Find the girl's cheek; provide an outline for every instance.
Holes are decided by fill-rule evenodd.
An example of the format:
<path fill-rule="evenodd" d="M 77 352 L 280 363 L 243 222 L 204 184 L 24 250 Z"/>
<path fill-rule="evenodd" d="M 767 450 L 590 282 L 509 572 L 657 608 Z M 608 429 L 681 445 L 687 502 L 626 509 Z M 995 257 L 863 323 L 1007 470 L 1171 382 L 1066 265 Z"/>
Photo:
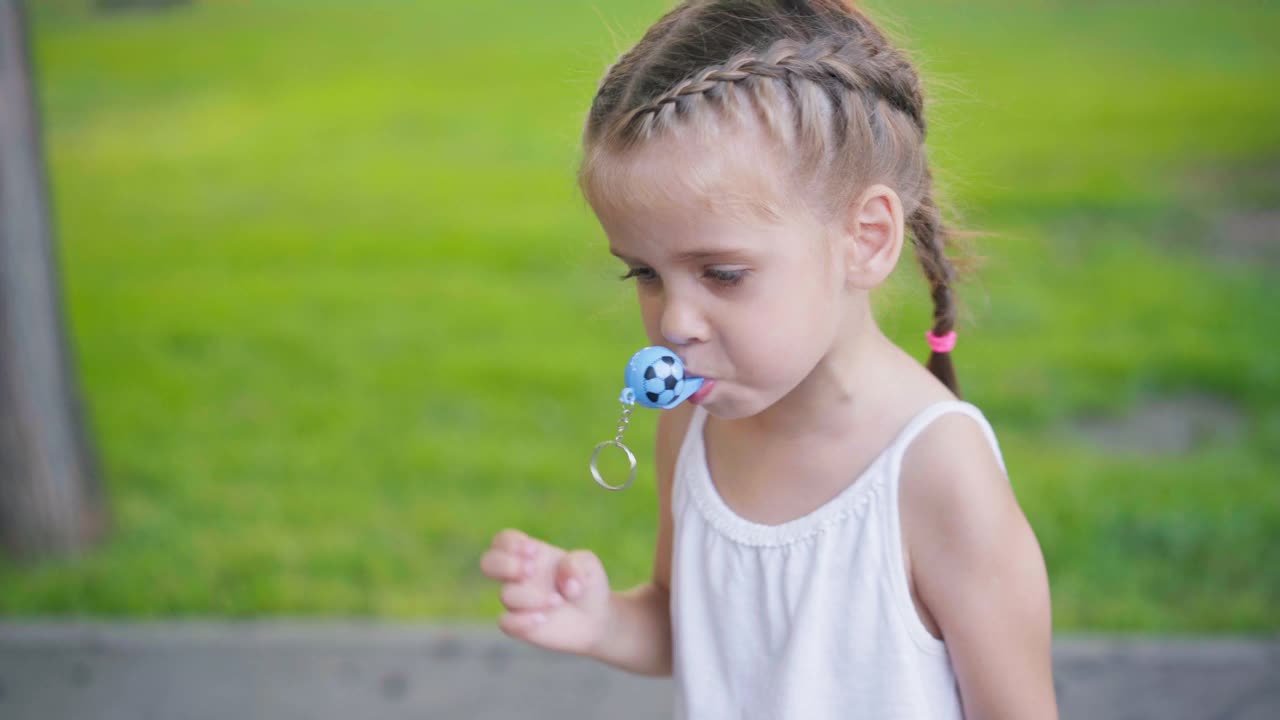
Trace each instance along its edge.
<path fill-rule="evenodd" d="M 789 306 L 789 302 L 755 302 L 744 308 L 741 320 L 745 326 L 755 328 L 757 333 L 767 342 L 776 342 L 795 334 L 797 328 L 792 327 L 796 324 L 797 318 L 787 317 L 783 309 Z"/>
<path fill-rule="evenodd" d="M 651 300 L 645 297 L 642 292 L 638 297 L 643 325 L 645 330 L 651 341 L 657 342 L 657 340 L 660 336 L 660 306 L 656 304 Z"/>

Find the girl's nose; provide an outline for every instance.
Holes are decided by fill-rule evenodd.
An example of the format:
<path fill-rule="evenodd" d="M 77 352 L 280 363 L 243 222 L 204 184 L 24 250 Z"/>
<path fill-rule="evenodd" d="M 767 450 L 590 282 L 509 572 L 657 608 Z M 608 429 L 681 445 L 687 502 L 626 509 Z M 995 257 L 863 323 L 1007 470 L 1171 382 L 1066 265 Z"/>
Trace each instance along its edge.
<path fill-rule="evenodd" d="M 683 345 L 697 341 L 706 341 L 708 332 L 706 321 L 696 306 L 669 293 L 663 310 L 660 326 L 660 332 L 667 341 L 676 345 Z"/>

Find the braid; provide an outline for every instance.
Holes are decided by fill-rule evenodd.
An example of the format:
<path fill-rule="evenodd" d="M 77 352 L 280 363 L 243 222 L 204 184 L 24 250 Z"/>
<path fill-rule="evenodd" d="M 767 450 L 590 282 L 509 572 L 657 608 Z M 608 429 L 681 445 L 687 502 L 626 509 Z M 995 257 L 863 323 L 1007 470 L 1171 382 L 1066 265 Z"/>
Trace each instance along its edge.
<path fill-rule="evenodd" d="M 811 81 L 827 89 L 831 98 L 838 103 L 846 92 L 873 92 L 907 115 L 923 136 L 925 129 L 921 93 L 913 82 L 903 82 L 904 77 L 913 77 L 895 70 L 903 60 L 893 49 L 878 44 L 864 35 L 847 41 L 802 43 L 789 39 L 778 40 L 762 57 L 752 52 L 743 53 L 722 64 L 713 65 L 678 83 L 651 101 L 635 108 L 623 117 L 619 126 L 635 131 L 647 117 L 656 117 L 668 105 L 680 110 L 683 99 L 701 96 L 715 97 L 724 84 L 736 84 L 757 77 L 788 81 L 794 78 Z M 864 56 L 854 61 L 844 55 L 853 46 L 858 46 Z"/>
<path fill-rule="evenodd" d="M 638 70 L 644 59 L 663 43 L 680 21 L 692 12 L 693 5 L 682 3 L 660 18 L 637 44 L 619 56 L 615 62 L 608 66 L 599 84 L 591 106 L 588 123 L 584 129 L 585 140 L 591 142 L 594 130 L 603 124 L 603 120 L 627 99 Z"/>
<path fill-rule="evenodd" d="M 931 173 L 926 169 L 924 178 L 925 190 L 917 208 L 907 220 L 917 254 L 926 278 L 929 282 L 934 308 L 932 333 L 937 336 L 942 336 L 954 329 L 956 314 L 953 289 L 956 271 L 945 252 L 950 233 L 941 220 L 941 214 L 933 198 Z M 932 352 L 927 365 L 933 374 L 959 397 L 960 393 L 951 354 Z"/>

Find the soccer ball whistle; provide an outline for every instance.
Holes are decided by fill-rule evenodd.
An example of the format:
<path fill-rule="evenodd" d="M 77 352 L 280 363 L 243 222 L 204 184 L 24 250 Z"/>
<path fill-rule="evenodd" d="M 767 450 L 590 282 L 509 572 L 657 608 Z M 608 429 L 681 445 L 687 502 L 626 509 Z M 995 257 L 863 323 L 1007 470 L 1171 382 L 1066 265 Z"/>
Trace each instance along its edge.
<path fill-rule="evenodd" d="M 598 484 L 609 490 L 622 490 L 628 487 L 635 478 L 637 463 L 633 453 L 622 441 L 622 436 L 629 422 L 632 407 L 637 403 L 646 407 L 662 409 L 671 409 L 687 399 L 700 389 L 704 381 L 700 377 L 686 376 L 684 366 L 674 351 L 660 346 L 650 346 L 642 349 L 633 355 L 627 364 L 624 374 L 625 386 L 619 398 L 623 408 L 615 438 L 598 444 L 591 455 L 590 472 Z M 615 446 L 626 454 L 630 467 L 628 479 L 623 484 L 615 486 L 605 482 L 596 466 L 600 452 L 607 446 Z"/>

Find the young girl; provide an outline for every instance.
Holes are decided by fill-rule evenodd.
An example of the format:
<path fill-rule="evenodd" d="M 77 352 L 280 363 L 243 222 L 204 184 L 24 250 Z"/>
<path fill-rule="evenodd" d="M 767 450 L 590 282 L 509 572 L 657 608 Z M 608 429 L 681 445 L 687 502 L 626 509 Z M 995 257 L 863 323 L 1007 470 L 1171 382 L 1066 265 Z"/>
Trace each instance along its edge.
<path fill-rule="evenodd" d="M 678 718 L 1055 718 L 1048 583 L 1040 548 L 1012 492 L 992 429 L 977 408 L 960 400 L 949 354 L 954 343 L 953 272 L 925 158 L 923 100 L 915 69 L 866 17 L 843 1 L 692 0 L 666 14 L 605 75 L 586 121 L 580 184 L 636 290 L 649 341 L 675 349 L 691 374 L 706 378 L 702 392 L 658 419 L 656 458 L 660 504 L 653 580 L 624 592 L 613 592 L 598 557 L 586 549 L 569 552 L 511 529 L 500 532 L 481 560 L 482 571 L 502 584 L 503 632 L 542 647 L 589 656 L 638 674 L 674 674 Z M 934 308 L 928 370 L 885 337 L 873 318 L 870 295 L 893 271 L 908 234 L 930 284 Z"/>

